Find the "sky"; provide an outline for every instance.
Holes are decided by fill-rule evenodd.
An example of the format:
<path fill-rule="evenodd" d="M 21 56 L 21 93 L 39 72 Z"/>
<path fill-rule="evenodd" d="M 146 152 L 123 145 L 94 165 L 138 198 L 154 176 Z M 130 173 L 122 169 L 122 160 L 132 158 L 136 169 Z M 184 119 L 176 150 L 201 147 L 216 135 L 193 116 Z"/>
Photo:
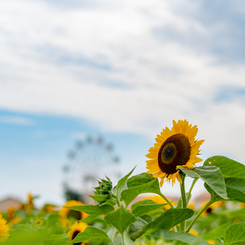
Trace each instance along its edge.
<path fill-rule="evenodd" d="M 116 1 L 108 0 L 0 0 L 0 187 L 0 200 L 10 195 L 25 201 L 29 192 L 40 197 L 36 201 L 39 205 L 49 202 L 61 205 L 64 201 L 62 185 L 64 178 L 63 166 L 71 163 L 67 155 L 73 149 L 78 139 L 86 143 L 87 136 L 103 138 L 103 145 L 113 144 L 110 156 L 118 156 L 121 160 L 115 168 L 123 175 L 127 173 L 136 165 L 135 174 L 145 172 L 145 155 L 153 144 L 156 136 L 165 126 L 172 128 L 172 120 L 186 119 L 193 125 L 197 125 L 199 130 L 197 138 L 206 140 L 200 148 L 203 160 L 214 155 L 224 155 L 244 164 L 245 116 L 245 30 L 245 2 L 240 0 L 235 1 L 153 0 L 149 1 L 133 0 Z M 179 187 L 166 184 L 163 188 L 163 194 L 179 194 Z M 198 182 L 194 195 L 204 190 L 203 183 Z M 105 174 L 109 167 L 106 162 L 98 171 Z"/>

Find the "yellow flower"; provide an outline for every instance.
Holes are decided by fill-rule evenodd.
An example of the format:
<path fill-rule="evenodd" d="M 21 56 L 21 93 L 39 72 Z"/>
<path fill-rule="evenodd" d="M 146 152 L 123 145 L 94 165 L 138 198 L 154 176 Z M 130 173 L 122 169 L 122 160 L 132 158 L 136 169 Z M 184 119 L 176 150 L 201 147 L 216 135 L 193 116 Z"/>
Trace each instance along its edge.
<path fill-rule="evenodd" d="M 245 207 L 245 203 L 239 203 L 240 208 L 244 208 Z"/>
<path fill-rule="evenodd" d="M 155 195 L 153 196 L 149 196 L 146 198 L 142 198 L 142 200 L 151 200 L 159 204 L 165 204 L 167 203 L 161 196 Z M 170 205 L 168 204 L 166 205 L 164 205 L 163 208 L 165 210 L 169 209 L 170 207 Z M 168 199 L 172 204 L 173 206 L 177 205 L 176 203 L 169 199 Z"/>
<path fill-rule="evenodd" d="M 84 231 L 88 226 L 87 224 L 82 222 L 78 222 L 76 221 L 71 227 L 69 233 L 68 231 L 69 240 L 72 241 L 79 233 Z M 81 244 L 81 245 L 86 243 L 89 241 L 84 241 L 80 243 L 73 243 L 76 244 Z"/>
<path fill-rule="evenodd" d="M 220 206 L 220 203 L 218 202 L 214 202 L 216 203 L 213 203 L 207 207 L 201 215 L 201 217 L 205 217 L 207 215 L 212 213 L 215 208 Z M 208 202 L 209 201 L 205 201 L 204 203 L 203 201 L 202 208 L 208 203 Z"/>
<path fill-rule="evenodd" d="M 56 212 L 56 210 L 57 206 L 52 204 L 45 204 L 42 209 L 41 212 L 43 214 L 48 213 L 52 213 Z"/>
<path fill-rule="evenodd" d="M 215 240 L 208 240 L 207 242 L 210 244 L 215 244 Z"/>
<path fill-rule="evenodd" d="M 28 193 L 28 200 L 27 207 L 26 207 L 28 212 L 31 212 L 33 208 L 34 204 L 33 206 L 33 198 L 32 194 Z"/>
<path fill-rule="evenodd" d="M 189 202 L 187 208 L 194 210 L 195 208 L 195 203 L 194 202 L 190 202 L 190 204 Z"/>
<path fill-rule="evenodd" d="M 7 240 L 9 236 L 9 232 L 10 228 L 8 224 L 6 224 L 7 222 L 4 218 L 3 219 L 1 214 L 0 217 L 0 242 L 5 241 Z"/>
<path fill-rule="evenodd" d="M 15 214 L 15 210 L 14 205 L 13 207 L 12 205 L 8 207 L 7 211 L 7 215 L 9 222 L 10 225 L 13 225 L 18 223 L 22 221 L 22 219 L 18 217 L 17 218 Z"/>
<path fill-rule="evenodd" d="M 71 200 L 70 200 L 60 209 L 59 214 L 59 215 L 61 219 L 61 224 L 64 228 L 70 225 L 70 221 L 69 223 L 67 219 L 71 219 L 70 218 L 77 220 L 81 220 L 87 217 L 89 215 L 82 211 L 76 211 L 65 207 L 68 207 L 84 205 L 81 201 Z"/>
<path fill-rule="evenodd" d="M 194 236 L 198 237 L 198 232 L 197 234 L 196 230 L 191 230 L 190 229 L 189 234 L 195 235 Z"/>
<path fill-rule="evenodd" d="M 152 174 L 154 178 L 161 178 L 160 182 L 160 186 L 162 186 L 165 179 L 170 182 L 172 179 L 172 184 L 174 184 L 176 179 L 181 183 L 182 183 L 181 177 L 177 168 L 180 166 L 187 168 L 192 169 L 194 168 L 194 164 L 203 160 L 196 156 L 200 152 L 199 147 L 205 140 L 194 140 L 198 130 L 196 125 L 192 126 L 187 120 L 180 120 L 176 123 L 173 119 L 173 126 L 171 130 L 167 127 L 155 138 L 156 142 L 153 147 L 149 148 L 149 153 L 145 156 L 151 159 L 146 161 L 147 165 L 146 168 L 148 169 L 147 173 Z"/>
<path fill-rule="evenodd" d="M 34 226 L 41 226 L 43 224 L 43 220 L 39 219 L 38 219 L 34 222 Z"/>

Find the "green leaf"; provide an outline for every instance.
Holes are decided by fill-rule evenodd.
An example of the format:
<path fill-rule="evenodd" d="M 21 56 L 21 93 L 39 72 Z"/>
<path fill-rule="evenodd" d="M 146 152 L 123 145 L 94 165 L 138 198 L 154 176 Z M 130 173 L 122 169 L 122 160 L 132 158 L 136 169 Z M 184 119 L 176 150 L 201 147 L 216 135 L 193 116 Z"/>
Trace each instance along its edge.
<path fill-rule="evenodd" d="M 94 199 L 97 203 L 101 203 L 105 202 L 109 197 L 110 199 L 110 195 L 109 194 L 105 195 L 101 195 L 97 194 L 98 195 L 90 195 L 90 197 Z"/>
<path fill-rule="evenodd" d="M 131 177 L 129 178 L 127 183 L 128 187 L 129 188 L 130 188 L 141 185 L 145 184 L 152 181 L 153 180 L 157 178 L 155 178 L 150 174 L 144 172 L 144 173 L 139 174 Z M 153 191 L 153 193 L 155 193 L 159 194 L 160 192 L 160 187 L 158 182 L 158 185 L 154 186 Z"/>
<path fill-rule="evenodd" d="M 79 221 L 81 221 L 85 223 L 91 222 L 93 220 L 100 216 L 100 214 L 91 214 L 85 218 Z"/>
<path fill-rule="evenodd" d="M 175 226 L 181 222 L 193 216 L 194 212 L 193 210 L 187 208 L 179 209 L 170 208 L 159 217 L 152 222 L 148 224 L 148 226 L 149 228 L 160 229 L 168 230 Z"/>
<path fill-rule="evenodd" d="M 136 206 L 136 208 L 134 205 L 134 209 L 132 205 L 132 212 L 136 217 L 141 216 L 147 214 L 151 214 L 151 212 L 157 212 L 155 211 L 159 209 L 163 210 L 162 206 L 168 205 L 166 204 L 157 204 L 153 202 L 153 204 L 147 204 L 149 203 L 144 204 L 144 202 L 141 202 L 141 204 Z"/>
<path fill-rule="evenodd" d="M 224 243 L 220 238 L 216 238 L 215 241 L 215 245 L 223 245 Z"/>
<path fill-rule="evenodd" d="M 127 185 L 127 180 L 128 178 L 132 173 L 136 167 L 136 165 L 129 173 L 119 180 L 117 185 L 114 187 L 112 192 L 117 196 L 120 201 L 121 197 L 121 192 L 126 189 L 128 188 Z"/>
<path fill-rule="evenodd" d="M 118 230 L 114 227 L 112 227 L 107 233 L 108 237 L 112 240 L 110 241 L 113 241 L 116 235 L 117 231 Z"/>
<path fill-rule="evenodd" d="M 217 227 L 216 227 L 207 233 L 203 236 L 203 239 L 208 240 L 213 240 L 218 237 L 222 237 L 222 239 L 225 235 L 226 230 L 227 228 L 230 224 L 231 223 L 226 223 L 221 225 Z"/>
<path fill-rule="evenodd" d="M 245 181 L 245 166 L 242 164 L 238 162 L 223 156 L 215 156 L 207 159 L 204 163 L 204 165 L 209 166 L 216 166 L 220 168 L 220 170 L 225 178 L 225 182 L 227 189 L 227 195 L 230 200 L 234 200 L 242 202 L 245 202 L 245 187 L 244 189 Z"/>
<path fill-rule="evenodd" d="M 122 244 L 127 245 L 135 245 L 135 244 L 130 238 L 127 232 L 125 231 L 123 235 L 123 241 L 124 243 Z"/>
<path fill-rule="evenodd" d="M 137 221 L 136 221 L 130 225 L 130 226 L 128 231 L 130 235 L 138 231 L 148 224 L 150 222 L 148 222 L 140 217 L 137 217 Z"/>
<path fill-rule="evenodd" d="M 188 234 L 184 232 L 179 232 L 179 233 L 171 231 L 163 230 L 158 230 L 160 231 L 153 232 L 151 235 L 155 237 L 160 237 L 164 239 L 171 240 L 177 240 L 185 243 L 199 245 L 209 245 L 209 243 L 205 241 L 200 238 L 190 234 Z"/>
<path fill-rule="evenodd" d="M 189 176 L 193 178 L 200 178 L 212 189 L 221 197 L 224 199 L 228 199 L 226 189 L 225 181 L 223 176 L 219 168 L 215 166 L 204 166 L 200 167 L 197 167 L 193 169 L 190 169 L 181 167 L 177 168 L 179 169 L 183 172 Z"/>
<path fill-rule="evenodd" d="M 145 184 L 140 185 L 126 189 L 127 190 L 122 191 L 121 196 L 121 200 L 124 200 L 127 207 L 139 194 L 146 193 L 158 193 L 157 190 L 158 181 L 157 179 L 153 179 L 153 180 Z"/>
<path fill-rule="evenodd" d="M 175 226 L 181 222 L 193 216 L 194 212 L 193 210 L 187 208 L 185 209 L 176 209 L 172 208 L 170 209 L 169 209 L 153 221 L 149 223 L 140 230 L 132 234 L 130 237 L 134 240 L 141 236 L 143 234 L 149 229 L 153 229 L 156 230 L 161 229 L 168 230 Z"/>
<path fill-rule="evenodd" d="M 116 228 L 122 234 L 131 224 L 137 220 L 137 218 L 130 212 L 126 210 L 125 209 L 122 205 L 118 209 L 107 214 L 104 218 L 106 221 Z"/>
<path fill-rule="evenodd" d="M 219 196 L 216 192 L 212 191 L 214 190 L 212 189 L 205 183 L 204 182 L 204 186 L 209 193 L 210 193 L 212 201 L 215 202 L 219 201 L 224 200 L 223 198 Z"/>
<path fill-rule="evenodd" d="M 214 166 L 218 167 L 225 178 L 230 177 L 241 178 L 245 179 L 245 166 L 242 164 L 238 162 L 223 156 L 214 156 L 209 158 L 204 162 L 204 166 Z"/>
<path fill-rule="evenodd" d="M 90 240 L 104 239 L 110 241 L 112 241 L 111 240 L 106 233 L 106 232 L 100 229 L 95 227 L 89 226 L 83 231 L 85 232 L 80 232 L 72 241 L 73 244 L 82 242 L 87 240 L 91 241 Z"/>
<path fill-rule="evenodd" d="M 225 234 L 224 243 L 226 245 L 244 245 L 245 243 L 245 222 L 239 222 L 234 224 L 233 224 L 228 227 Z"/>
<path fill-rule="evenodd" d="M 88 214 L 106 214 L 114 210 L 115 209 L 111 206 L 109 205 L 100 205 L 102 206 L 96 205 L 79 205 L 81 206 L 77 206 L 67 207 L 67 208 L 77 211 L 83 211 Z"/>
<path fill-rule="evenodd" d="M 230 200 L 234 200 L 245 203 L 245 179 L 240 178 L 236 178 L 232 177 L 234 178 L 226 178 L 225 181 L 227 188 L 228 196 Z"/>

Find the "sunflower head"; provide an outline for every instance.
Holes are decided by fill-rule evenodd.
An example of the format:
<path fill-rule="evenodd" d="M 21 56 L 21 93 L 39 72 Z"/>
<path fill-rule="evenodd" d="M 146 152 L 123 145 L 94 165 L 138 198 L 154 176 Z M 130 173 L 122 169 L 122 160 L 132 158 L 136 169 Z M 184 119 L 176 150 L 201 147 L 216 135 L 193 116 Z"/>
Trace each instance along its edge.
<path fill-rule="evenodd" d="M 201 215 L 201 217 L 206 217 L 208 215 L 213 213 L 214 209 L 218 208 L 219 206 L 220 208 L 220 202 L 216 202 L 214 203 L 213 203 L 207 207 Z M 202 208 L 209 202 L 207 201 L 206 201 L 202 203 Z"/>
<path fill-rule="evenodd" d="M 69 233 L 68 231 L 69 240 L 72 241 L 79 233 L 84 231 L 88 225 L 86 223 L 80 222 L 75 222 L 71 227 Z M 73 245 L 81 245 L 86 243 L 89 241 L 83 241 L 85 242 L 77 243 L 73 243 Z"/>
<path fill-rule="evenodd" d="M 15 215 L 15 210 L 14 206 L 10 205 L 7 210 L 7 216 L 9 220 L 10 220 L 14 219 Z"/>
<path fill-rule="evenodd" d="M 43 220 L 39 219 L 38 219 L 34 222 L 34 226 L 42 226 L 43 224 Z"/>
<path fill-rule="evenodd" d="M 56 212 L 57 206 L 52 204 L 45 204 L 42 209 L 41 212 L 43 214 L 48 213 L 52 213 Z"/>
<path fill-rule="evenodd" d="M 70 209 L 69 208 L 69 207 L 76 206 L 85 205 L 80 201 L 72 200 L 68 200 L 65 205 L 60 209 L 59 214 L 60 217 L 62 221 L 61 224 L 69 223 L 62 220 L 66 219 L 81 220 L 87 217 L 89 215 L 82 211 L 77 211 Z"/>
<path fill-rule="evenodd" d="M 149 153 L 145 156 L 151 159 L 146 161 L 147 165 L 146 168 L 148 169 L 147 173 L 152 174 L 154 178 L 161 178 L 160 183 L 161 187 L 165 180 L 170 181 L 172 180 L 172 184 L 174 184 L 176 179 L 181 183 L 183 183 L 180 174 L 180 171 L 176 169 L 180 166 L 192 169 L 194 168 L 194 164 L 203 160 L 196 156 L 200 153 L 199 146 L 205 141 L 203 140 L 195 141 L 195 137 L 198 131 L 197 126 L 193 126 L 186 120 L 180 120 L 177 122 L 173 120 L 173 126 L 170 131 L 170 129 L 166 127 L 156 138 L 156 142 L 153 147 L 149 148 Z"/>
<path fill-rule="evenodd" d="M 0 215 L 0 242 L 6 241 L 10 235 L 9 234 L 10 227 L 9 226 L 7 223 L 7 222 L 3 217 L 2 219 L 2 215 Z"/>
<path fill-rule="evenodd" d="M 28 212 L 31 212 L 34 206 L 33 201 L 34 198 L 31 193 L 28 193 L 28 199 L 27 206 L 26 207 Z"/>

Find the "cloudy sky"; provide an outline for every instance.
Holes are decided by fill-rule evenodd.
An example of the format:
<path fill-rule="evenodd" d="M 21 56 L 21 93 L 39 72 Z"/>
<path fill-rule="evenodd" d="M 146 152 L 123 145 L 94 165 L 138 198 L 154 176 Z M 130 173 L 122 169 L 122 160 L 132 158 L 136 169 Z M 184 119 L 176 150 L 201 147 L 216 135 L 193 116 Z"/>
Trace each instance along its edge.
<path fill-rule="evenodd" d="M 201 149 L 204 160 L 209 156 L 222 154 L 244 163 L 245 117 L 245 30 L 245 2 L 240 0 L 235 1 L 153 0 L 149 1 L 135 0 L 114 1 L 110 0 L 0 0 L 0 165 L 0 199 L 10 195 L 21 198 L 24 202 L 28 191 L 39 196 L 38 203 L 51 202 L 60 204 L 64 201 L 62 193 L 63 166 L 67 158 L 67 153 L 78 139 L 90 134 L 102 136 L 105 141 L 114 145 L 113 154 L 120 156 L 120 170 L 126 174 L 137 164 L 136 173 L 145 171 L 145 155 L 154 142 L 155 136 L 166 126 L 171 127 L 173 119 L 186 119 L 199 128 L 198 139 L 206 139 Z M 178 193 L 178 187 L 165 186 L 165 193 Z M 107 165 L 103 169 L 106 174 Z"/>

